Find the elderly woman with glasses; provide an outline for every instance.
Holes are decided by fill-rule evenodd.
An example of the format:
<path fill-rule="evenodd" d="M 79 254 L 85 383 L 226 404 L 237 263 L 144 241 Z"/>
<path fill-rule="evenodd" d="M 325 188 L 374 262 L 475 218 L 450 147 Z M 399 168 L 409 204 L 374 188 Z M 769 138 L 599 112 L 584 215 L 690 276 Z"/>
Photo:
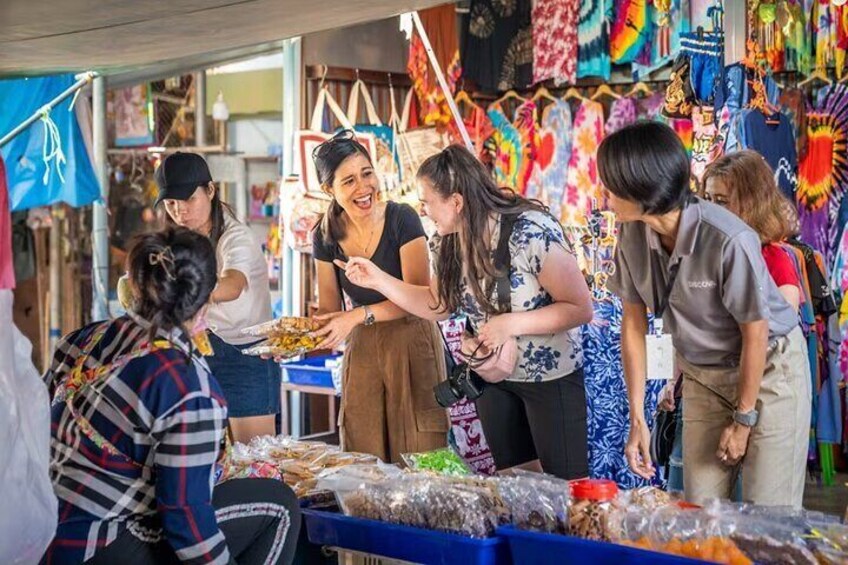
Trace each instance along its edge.
<path fill-rule="evenodd" d="M 381 201 L 379 180 L 368 152 L 347 129 L 317 148 L 313 155 L 318 177 L 324 191 L 332 197 L 332 203 L 313 235 L 313 251 L 317 274 L 319 298 L 318 318 L 324 325 L 316 334 L 323 337 L 325 347 L 335 348 L 345 342 L 341 419 L 342 445 L 348 450 L 369 453 L 391 462 L 399 461 L 402 453 L 425 451 L 445 446 L 448 426 L 447 414 L 436 404 L 433 389 L 445 377 L 445 359 L 437 325 L 411 315 L 379 293 L 352 284 L 341 267 L 350 257 L 368 258 L 393 276 L 415 285 L 428 285 L 430 276 L 427 242 L 421 220 L 417 212 L 408 205 Z M 344 294 L 349 298 L 351 309 L 345 309 Z"/>

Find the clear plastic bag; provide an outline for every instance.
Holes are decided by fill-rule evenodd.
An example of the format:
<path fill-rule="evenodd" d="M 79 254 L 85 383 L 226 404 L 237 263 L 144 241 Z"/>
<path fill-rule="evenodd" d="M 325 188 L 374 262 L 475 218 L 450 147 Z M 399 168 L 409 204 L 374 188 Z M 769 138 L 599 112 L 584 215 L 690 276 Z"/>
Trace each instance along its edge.
<path fill-rule="evenodd" d="M 472 474 L 471 470 L 461 457 L 459 457 L 450 447 L 433 451 L 418 453 L 402 454 L 402 458 L 407 467 L 413 470 L 420 471 L 431 471 L 442 475 L 461 476 L 468 476 Z"/>
<path fill-rule="evenodd" d="M 460 479 L 417 473 L 407 474 L 384 482 L 364 484 L 339 497 L 342 509 L 346 515 L 377 520 L 402 525 L 424 528 L 476 538 L 490 537 L 497 527 L 506 523 L 508 519 L 508 511 L 493 482 L 482 479 Z"/>
<path fill-rule="evenodd" d="M 38 563 L 54 535 L 58 517 L 58 504 L 49 475 L 50 415 L 50 402 L 46 388 L 31 360 L 32 345 L 14 325 L 12 319 L 12 291 L 3 289 L 0 293 L 0 443 L 3 447 L 3 456 L 0 461 L 0 564 Z"/>
<path fill-rule="evenodd" d="M 545 475 L 528 473 L 524 474 L 497 478 L 498 489 L 510 513 L 510 523 L 521 529 L 549 533 L 568 534 L 568 510 L 571 499 L 569 486 L 567 481 Z"/>

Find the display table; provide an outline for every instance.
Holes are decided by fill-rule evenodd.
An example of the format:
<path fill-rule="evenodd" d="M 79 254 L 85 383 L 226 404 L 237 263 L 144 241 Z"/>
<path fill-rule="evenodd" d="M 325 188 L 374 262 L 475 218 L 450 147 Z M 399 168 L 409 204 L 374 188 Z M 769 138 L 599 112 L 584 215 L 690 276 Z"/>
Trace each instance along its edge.
<path fill-rule="evenodd" d="M 292 412 L 292 416 L 300 419 L 301 413 L 299 402 L 295 410 L 290 408 L 290 393 L 321 395 L 326 397 L 328 402 L 328 427 L 329 433 L 334 434 L 337 430 L 336 395 L 336 391 L 334 387 L 328 387 L 303 385 L 286 382 L 281 383 L 281 417 L 282 435 L 290 435 L 289 422 L 289 413 Z"/>
<path fill-rule="evenodd" d="M 614 544 L 581 539 L 576 537 L 523 531 L 510 526 L 499 529 L 493 537 L 481 540 L 459 535 L 345 516 L 339 513 L 305 509 L 303 514 L 309 542 L 344 553 L 426 565 L 538 565 L 572 563 L 589 563 L 593 565 L 698 565 L 701 561 Z"/>

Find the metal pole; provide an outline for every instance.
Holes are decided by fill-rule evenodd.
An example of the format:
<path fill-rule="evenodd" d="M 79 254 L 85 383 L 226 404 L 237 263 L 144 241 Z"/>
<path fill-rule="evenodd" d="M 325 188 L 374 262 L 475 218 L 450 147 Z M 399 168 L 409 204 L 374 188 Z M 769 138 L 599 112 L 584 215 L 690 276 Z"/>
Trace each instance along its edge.
<path fill-rule="evenodd" d="M 207 145 L 206 116 L 206 74 L 204 70 L 198 72 L 194 74 L 195 88 L 195 129 L 196 145 L 200 147 Z"/>
<path fill-rule="evenodd" d="M 300 125 L 301 91 L 301 49 L 302 41 L 299 37 L 283 41 L 283 129 L 282 176 L 284 180 L 294 173 L 294 160 L 296 135 Z M 296 315 L 299 311 L 299 289 L 295 289 L 295 272 L 299 272 L 300 256 L 286 245 L 281 245 L 281 258 L 280 291 L 283 315 L 287 316 Z"/>
<path fill-rule="evenodd" d="M 419 34 L 449 107 L 457 127 L 467 148 L 474 154 L 475 149 L 456 104 L 452 93 L 446 80 L 432 47 L 428 36 L 417 11 L 411 13 L 415 27 Z"/>
<path fill-rule="evenodd" d="M 49 281 L 50 303 L 50 319 L 49 342 L 51 356 L 61 335 L 62 324 L 61 316 L 61 212 L 58 204 L 51 207 L 51 223 L 49 245 Z"/>
<path fill-rule="evenodd" d="M 8 142 L 35 122 L 41 118 L 43 112 L 49 112 L 54 107 L 67 98 L 75 93 L 97 76 L 97 73 L 91 72 L 86 72 L 78 76 L 77 82 L 55 98 L 43 106 L 39 111 L 35 113 L 7 134 L 0 138 L 0 147 L 4 146 Z"/>
<path fill-rule="evenodd" d="M 94 167 L 100 191 L 100 198 L 93 204 L 92 265 L 92 321 L 106 320 L 109 316 L 108 298 L 109 278 L 108 206 L 109 184 L 107 153 L 107 101 L 105 76 L 94 79 L 92 100 L 93 108 L 93 129 Z"/>

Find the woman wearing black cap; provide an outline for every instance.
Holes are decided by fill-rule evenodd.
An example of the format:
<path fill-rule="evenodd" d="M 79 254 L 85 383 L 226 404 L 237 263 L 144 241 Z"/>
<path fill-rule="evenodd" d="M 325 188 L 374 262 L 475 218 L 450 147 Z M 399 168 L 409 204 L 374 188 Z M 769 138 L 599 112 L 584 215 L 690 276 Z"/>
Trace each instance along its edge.
<path fill-rule="evenodd" d="M 215 247 L 218 265 L 218 282 L 212 294 L 207 319 L 212 330 L 210 338 L 215 354 L 207 359 L 212 372 L 220 384 L 229 405 L 230 424 L 234 440 L 245 443 L 255 436 L 275 433 L 275 416 L 280 410 L 280 368 L 274 361 L 245 355 L 241 352 L 251 345 L 253 338 L 241 335 L 241 329 L 271 320 L 272 315 L 267 266 L 259 244 L 255 240 L 249 228 L 237 220 L 228 206 L 222 202 L 205 161 L 200 155 L 178 152 L 167 157 L 158 168 L 155 175 L 160 192 L 159 202 L 164 204 L 169 221 L 209 237 Z"/>

